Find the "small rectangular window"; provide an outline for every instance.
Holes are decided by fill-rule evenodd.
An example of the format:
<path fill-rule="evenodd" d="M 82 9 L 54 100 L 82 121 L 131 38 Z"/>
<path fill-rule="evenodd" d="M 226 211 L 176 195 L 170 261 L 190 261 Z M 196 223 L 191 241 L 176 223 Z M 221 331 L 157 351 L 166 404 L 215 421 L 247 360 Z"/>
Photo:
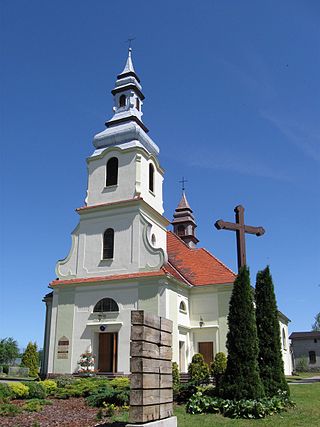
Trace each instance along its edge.
<path fill-rule="evenodd" d="M 309 363 L 311 364 L 315 364 L 316 362 L 316 355 L 315 351 L 309 351 Z"/>

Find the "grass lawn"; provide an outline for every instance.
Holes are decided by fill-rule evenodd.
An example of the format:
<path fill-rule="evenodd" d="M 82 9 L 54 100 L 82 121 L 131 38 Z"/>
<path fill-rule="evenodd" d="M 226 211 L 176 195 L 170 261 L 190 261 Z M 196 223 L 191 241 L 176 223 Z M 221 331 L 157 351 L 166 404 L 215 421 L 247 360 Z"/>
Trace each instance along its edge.
<path fill-rule="evenodd" d="M 313 384 L 290 385 L 291 396 L 297 406 L 287 412 L 260 420 L 240 420 L 226 418 L 220 415 L 207 414 L 197 415 L 186 414 L 184 406 L 178 406 L 175 410 L 175 414 L 178 418 L 178 427 L 200 427 L 233 426 L 271 426 L 275 427 L 282 426 L 320 426 L 320 383 Z"/>

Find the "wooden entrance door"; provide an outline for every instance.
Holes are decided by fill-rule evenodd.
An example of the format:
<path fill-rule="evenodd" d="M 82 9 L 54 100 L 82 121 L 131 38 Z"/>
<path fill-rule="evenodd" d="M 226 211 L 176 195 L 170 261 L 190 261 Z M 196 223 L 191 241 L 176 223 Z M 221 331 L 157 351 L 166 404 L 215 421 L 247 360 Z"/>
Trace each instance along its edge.
<path fill-rule="evenodd" d="M 204 359 L 205 362 L 210 365 L 210 364 L 213 360 L 213 342 L 199 342 L 199 353 L 203 355 Z"/>
<path fill-rule="evenodd" d="M 117 372 L 117 343 L 118 333 L 99 333 L 99 351 L 98 368 L 100 372 Z"/>

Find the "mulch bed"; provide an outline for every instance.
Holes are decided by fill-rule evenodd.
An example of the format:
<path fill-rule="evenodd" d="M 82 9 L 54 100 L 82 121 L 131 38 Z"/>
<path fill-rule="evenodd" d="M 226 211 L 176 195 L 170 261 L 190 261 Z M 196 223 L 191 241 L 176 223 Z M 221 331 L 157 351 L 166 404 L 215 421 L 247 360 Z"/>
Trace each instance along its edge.
<path fill-rule="evenodd" d="M 61 426 L 84 427 L 92 427 L 100 424 L 96 419 L 98 408 L 93 408 L 86 406 L 84 398 L 70 398 L 65 400 L 59 399 L 52 399 L 52 405 L 46 405 L 41 412 L 24 412 L 14 417 L 0 417 L 0 426 L 29 427 L 39 426 L 44 427 Z M 20 400 L 10 402 L 21 406 L 26 402 Z"/>

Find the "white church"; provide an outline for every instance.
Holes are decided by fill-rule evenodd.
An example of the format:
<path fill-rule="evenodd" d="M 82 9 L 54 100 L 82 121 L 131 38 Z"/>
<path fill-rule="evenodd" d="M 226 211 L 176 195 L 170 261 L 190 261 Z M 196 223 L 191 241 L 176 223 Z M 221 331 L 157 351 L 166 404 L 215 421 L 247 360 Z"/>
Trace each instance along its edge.
<path fill-rule="evenodd" d="M 210 363 L 217 352 L 226 352 L 227 318 L 235 273 L 204 248 L 199 248 L 195 232 L 196 227 L 195 218 L 184 194 L 173 216 L 173 231 L 167 231 L 170 221 L 164 217 L 162 189 L 164 174 L 158 159 L 159 148 L 148 134 L 148 130 L 142 120 L 142 112 L 144 97 L 139 78 L 134 70 L 130 48 L 124 70 L 118 75 L 112 94 L 114 98 L 113 116 L 106 124 L 106 129 L 94 137 L 93 143 L 95 150 L 87 160 L 88 174 L 88 187 L 84 206 L 78 208 L 79 223 L 73 232 L 71 250 L 66 258 L 57 262 L 56 269 L 57 279 L 50 283 L 51 292 L 43 298 L 46 305 L 46 317 L 42 376 L 69 374 L 77 372 L 80 355 L 89 350 L 95 355 L 95 369 L 102 373 L 125 375 L 130 373 L 130 328 L 131 310 L 139 309 L 173 320 L 173 360 L 179 363 L 180 371 L 185 373 L 194 353 L 202 353 L 206 362 Z M 285 373 L 290 374 L 292 369 L 288 337 L 288 318 L 279 312 Z"/>

